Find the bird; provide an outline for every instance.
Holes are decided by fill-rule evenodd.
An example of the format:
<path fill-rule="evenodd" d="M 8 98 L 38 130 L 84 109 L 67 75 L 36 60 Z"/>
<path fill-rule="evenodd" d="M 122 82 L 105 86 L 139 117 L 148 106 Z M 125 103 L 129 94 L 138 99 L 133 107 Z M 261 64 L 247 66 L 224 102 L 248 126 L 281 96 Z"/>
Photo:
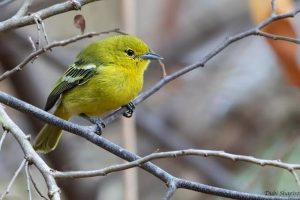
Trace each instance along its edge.
<path fill-rule="evenodd" d="M 45 110 L 47 111 L 55 106 L 54 115 L 68 121 L 71 117 L 79 115 L 89 119 L 92 122 L 96 123 L 100 133 L 105 124 L 101 121 L 92 120 L 94 116 L 99 116 L 124 106 L 128 107 L 128 112 L 123 115 L 130 118 L 135 107 L 131 101 L 137 96 L 142 89 L 144 80 L 144 73 L 148 66 L 151 60 L 158 60 L 163 58 L 159 54 L 153 53 L 145 42 L 141 39 L 132 35 L 115 35 L 100 40 L 90 44 L 79 53 L 75 60 L 58 80 L 55 84 L 47 99 Z M 62 130 L 58 127 L 46 123 L 40 131 L 35 139 L 33 146 L 36 151 L 42 153 L 48 153 L 54 150 L 57 146 L 62 135 Z"/>

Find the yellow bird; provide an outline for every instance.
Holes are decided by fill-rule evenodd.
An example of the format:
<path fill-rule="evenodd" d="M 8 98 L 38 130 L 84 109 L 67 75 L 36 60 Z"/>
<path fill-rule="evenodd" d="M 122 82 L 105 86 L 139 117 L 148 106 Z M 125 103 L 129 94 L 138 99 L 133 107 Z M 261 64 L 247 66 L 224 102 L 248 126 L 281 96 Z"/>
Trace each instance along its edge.
<path fill-rule="evenodd" d="M 54 115 L 66 120 L 69 120 L 72 116 L 79 115 L 91 117 L 100 115 L 126 105 L 129 110 L 126 116 L 130 117 L 133 111 L 134 107 L 131 101 L 141 90 L 143 86 L 143 80 L 144 72 L 147 68 L 151 60 L 163 59 L 158 55 L 151 52 L 147 44 L 137 37 L 130 35 L 117 35 L 101 40 L 91 44 L 79 53 L 76 60 L 56 83 L 52 91 L 48 97 L 45 110 L 49 110 L 58 102 Z M 62 130 L 58 127 L 46 124 L 39 133 L 33 145 L 36 150 L 42 153 L 47 153 L 55 149 L 62 134 Z M 101 132 L 101 127 L 97 121 L 97 124 Z"/>

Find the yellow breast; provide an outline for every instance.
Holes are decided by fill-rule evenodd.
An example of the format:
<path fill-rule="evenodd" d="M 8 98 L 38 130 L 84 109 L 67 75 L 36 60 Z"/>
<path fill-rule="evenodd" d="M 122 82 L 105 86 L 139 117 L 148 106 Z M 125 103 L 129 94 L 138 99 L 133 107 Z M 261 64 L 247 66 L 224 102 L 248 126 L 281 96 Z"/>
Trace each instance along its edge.
<path fill-rule="evenodd" d="M 73 115 L 77 115 L 83 113 L 90 116 L 96 116 L 101 115 L 109 111 L 114 110 L 122 106 L 127 104 L 136 97 L 141 90 L 143 85 L 143 76 L 144 70 L 136 70 L 133 68 L 129 68 L 110 66 L 104 67 L 99 67 L 98 73 L 92 77 L 89 81 L 82 85 L 79 85 L 63 94 L 62 103 L 67 112 Z M 134 69 L 136 71 L 131 71 Z"/>

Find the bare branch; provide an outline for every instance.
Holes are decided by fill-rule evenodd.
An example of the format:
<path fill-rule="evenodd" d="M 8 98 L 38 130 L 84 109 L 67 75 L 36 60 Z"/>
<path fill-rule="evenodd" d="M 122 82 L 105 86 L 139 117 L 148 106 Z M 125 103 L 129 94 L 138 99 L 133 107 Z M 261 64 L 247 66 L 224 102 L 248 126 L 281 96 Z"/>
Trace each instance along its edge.
<path fill-rule="evenodd" d="M 26 162 L 25 158 L 21 163 L 17 170 L 15 172 L 6 189 L 5 192 L 4 191 L 0 197 L 0 200 L 4 200 L 4 199 L 9 192 L 18 175 L 19 175 Z"/>
<path fill-rule="evenodd" d="M 23 67 L 39 55 L 44 53 L 52 49 L 53 48 L 67 45 L 83 39 L 101 35 L 106 34 L 112 33 L 114 32 L 118 32 L 119 29 L 114 29 L 110 30 L 101 32 L 92 32 L 81 35 L 76 36 L 65 40 L 57 41 L 52 42 L 52 43 L 45 46 L 44 47 L 33 52 L 25 58 L 22 62 L 12 69 L 5 72 L 0 76 L 0 81 L 4 80 L 4 79 L 13 74 L 17 72 L 17 71 L 21 71 Z"/>
<path fill-rule="evenodd" d="M 180 156 L 184 156 L 193 155 L 205 157 L 211 156 L 225 158 L 234 161 L 242 161 L 251 163 L 262 166 L 271 166 L 288 170 L 288 171 L 299 170 L 300 168 L 300 164 L 290 164 L 282 162 L 279 160 L 272 160 L 260 159 L 250 156 L 238 155 L 224 152 L 224 151 L 203 150 L 191 149 L 186 150 L 182 150 L 165 152 L 156 152 L 131 162 L 115 165 L 110 166 L 99 170 L 85 171 L 69 171 L 67 172 L 53 171 L 53 176 L 57 178 L 80 178 L 98 176 L 104 176 L 110 173 L 120 171 L 134 167 L 138 167 L 147 162 L 158 159 L 167 158 L 176 158 Z"/>
<path fill-rule="evenodd" d="M 40 197 L 46 200 L 48 200 L 41 192 L 37 186 L 35 182 L 31 173 L 31 170 L 29 166 L 29 171 L 28 169 L 30 179 L 36 191 L 39 195 Z"/>
<path fill-rule="evenodd" d="M 40 21 L 41 23 L 40 17 L 35 14 L 33 14 L 31 15 L 35 18 L 34 19 L 36 26 L 37 30 L 37 34 L 36 39 L 37 37 L 35 44 L 36 49 L 40 49 L 41 41 L 41 28 Z"/>
<path fill-rule="evenodd" d="M 14 18 L 19 18 L 27 14 L 28 10 L 31 5 L 33 1 L 34 0 L 25 0 L 22 5 L 18 11 L 13 17 Z"/>
<path fill-rule="evenodd" d="M 37 51 L 37 49 L 35 45 L 35 44 L 30 36 L 29 35 L 28 39 L 31 45 L 33 51 Z"/>
<path fill-rule="evenodd" d="M 15 0 L 4 0 L 0 1 L 0 7 L 2 7 L 13 2 Z"/>
<path fill-rule="evenodd" d="M 54 178 L 51 174 L 51 170 L 48 165 L 44 162 L 34 150 L 31 145 L 27 138 L 27 137 L 23 132 L 9 117 L 4 110 L 4 108 L 0 103 L 0 122 L 5 129 L 10 131 L 10 132 L 15 138 L 19 144 L 23 151 L 25 155 L 25 159 L 29 162 L 33 163 L 41 173 L 43 176 L 46 182 L 46 184 L 48 188 L 48 195 L 51 200 L 60 200 L 59 189 Z M 23 163 L 23 167 L 25 163 L 25 161 L 24 160 Z"/>
<path fill-rule="evenodd" d="M 300 181 L 295 169 L 291 169 L 290 171 L 294 177 L 299 188 L 300 188 Z"/>
<path fill-rule="evenodd" d="M 49 43 L 48 37 L 46 32 L 44 23 L 40 16 L 35 13 L 31 15 L 33 16 L 37 27 L 37 35 L 38 41 L 36 45 L 37 47 L 37 49 L 39 49 L 39 45 L 41 45 L 41 34 L 43 33 L 46 44 L 50 44 Z"/>
<path fill-rule="evenodd" d="M 27 183 L 27 189 L 29 197 L 29 200 L 32 200 L 32 196 L 30 184 L 29 168 L 29 163 L 30 162 L 26 161 L 25 166 L 26 179 Z"/>
<path fill-rule="evenodd" d="M 162 71 L 162 78 L 166 77 L 167 75 L 166 69 L 164 63 L 163 64 L 162 60 L 158 60 L 159 63 L 161 67 Z"/>
<path fill-rule="evenodd" d="M 59 3 L 44 9 L 38 11 L 29 16 L 26 16 L 11 18 L 2 22 L 0 22 L 0 32 L 6 31 L 17 28 L 32 24 L 34 23 L 34 19 L 33 15 L 35 14 L 41 17 L 41 19 L 45 19 L 55 15 L 73 10 L 77 10 L 81 8 L 84 5 L 93 2 L 98 1 L 100 0 L 77 0 L 77 6 L 71 1 L 66 1 L 62 3 Z"/>
<path fill-rule="evenodd" d="M 297 44 L 300 44 L 300 39 L 297 39 L 289 37 L 277 35 L 261 31 L 257 31 L 256 35 L 262 36 L 268 38 L 275 40 L 278 40 L 290 42 Z"/>
<path fill-rule="evenodd" d="M 4 131 L 1 137 L 0 142 L 0 152 L 5 138 L 8 132 L 9 131 L 5 130 Z"/>
<path fill-rule="evenodd" d="M 11 107 L 15 108 L 26 113 L 29 113 L 38 118 L 50 124 L 55 125 L 63 129 L 73 133 L 84 138 L 98 146 L 112 153 L 121 158 L 130 162 L 135 160 L 140 159 L 140 157 L 121 147 L 114 143 L 94 133 L 95 127 L 93 126 L 81 126 L 68 121 L 63 120 L 51 114 L 29 104 L 18 99 L 8 95 L 0 91 L 0 101 L 6 104 Z M 274 196 L 270 197 L 265 195 L 252 194 L 243 192 L 239 192 L 221 188 L 206 185 L 188 180 L 178 178 L 173 176 L 167 172 L 155 165 L 149 162 L 147 162 L 139 166 L 150 173 L 158 178 L 167 184 L 173 181 L 176 181 L 177 188 L 182 188 L 214 195 L 238 199 L 248 199 L 267 200 L 276 199 L 280 200 L 287 199 L 298 199 L 296 198 L 289 198 Z M 50 172 L 51 177 L 54 175 Z M 0 117 L 1 115 L 1 108 L 0 110 Z"/>

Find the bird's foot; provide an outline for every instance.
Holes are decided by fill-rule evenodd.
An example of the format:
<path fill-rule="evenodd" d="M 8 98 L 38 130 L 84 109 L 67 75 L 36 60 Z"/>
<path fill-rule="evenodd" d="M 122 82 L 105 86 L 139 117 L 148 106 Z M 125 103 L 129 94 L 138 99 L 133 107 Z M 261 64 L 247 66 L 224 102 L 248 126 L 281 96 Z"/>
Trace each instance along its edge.
<path fill-rule="evenodd" d="M 91 122 L 96 125 L 96 130 L 95 132 L 99 135 L 101 135 L 103 130 L 106 126 L 105 122 L 100 118 L 91 118 Z"/>
<path fill-rule="evenodd" d="M 126 105 L 121 107 L 125 107 L 127 110 L 124 114 L 123 112 L 123 116 L 128 118 L 132 117 L 133 114 L 135 109 L 135 106 L 133 102 L 130 102 Z"/>
<path fill-rule="evenodd" d="M 96 118 L 90 117 L 84 114 L 81 114 L 79 115 L 93 124 L 97 125 L 96 126 L 96 128 L 95 132 L 99 135 L 103 134 L 102 133 L 102 131 L 106 126 L 105 122 L 100 118 Z"/>

